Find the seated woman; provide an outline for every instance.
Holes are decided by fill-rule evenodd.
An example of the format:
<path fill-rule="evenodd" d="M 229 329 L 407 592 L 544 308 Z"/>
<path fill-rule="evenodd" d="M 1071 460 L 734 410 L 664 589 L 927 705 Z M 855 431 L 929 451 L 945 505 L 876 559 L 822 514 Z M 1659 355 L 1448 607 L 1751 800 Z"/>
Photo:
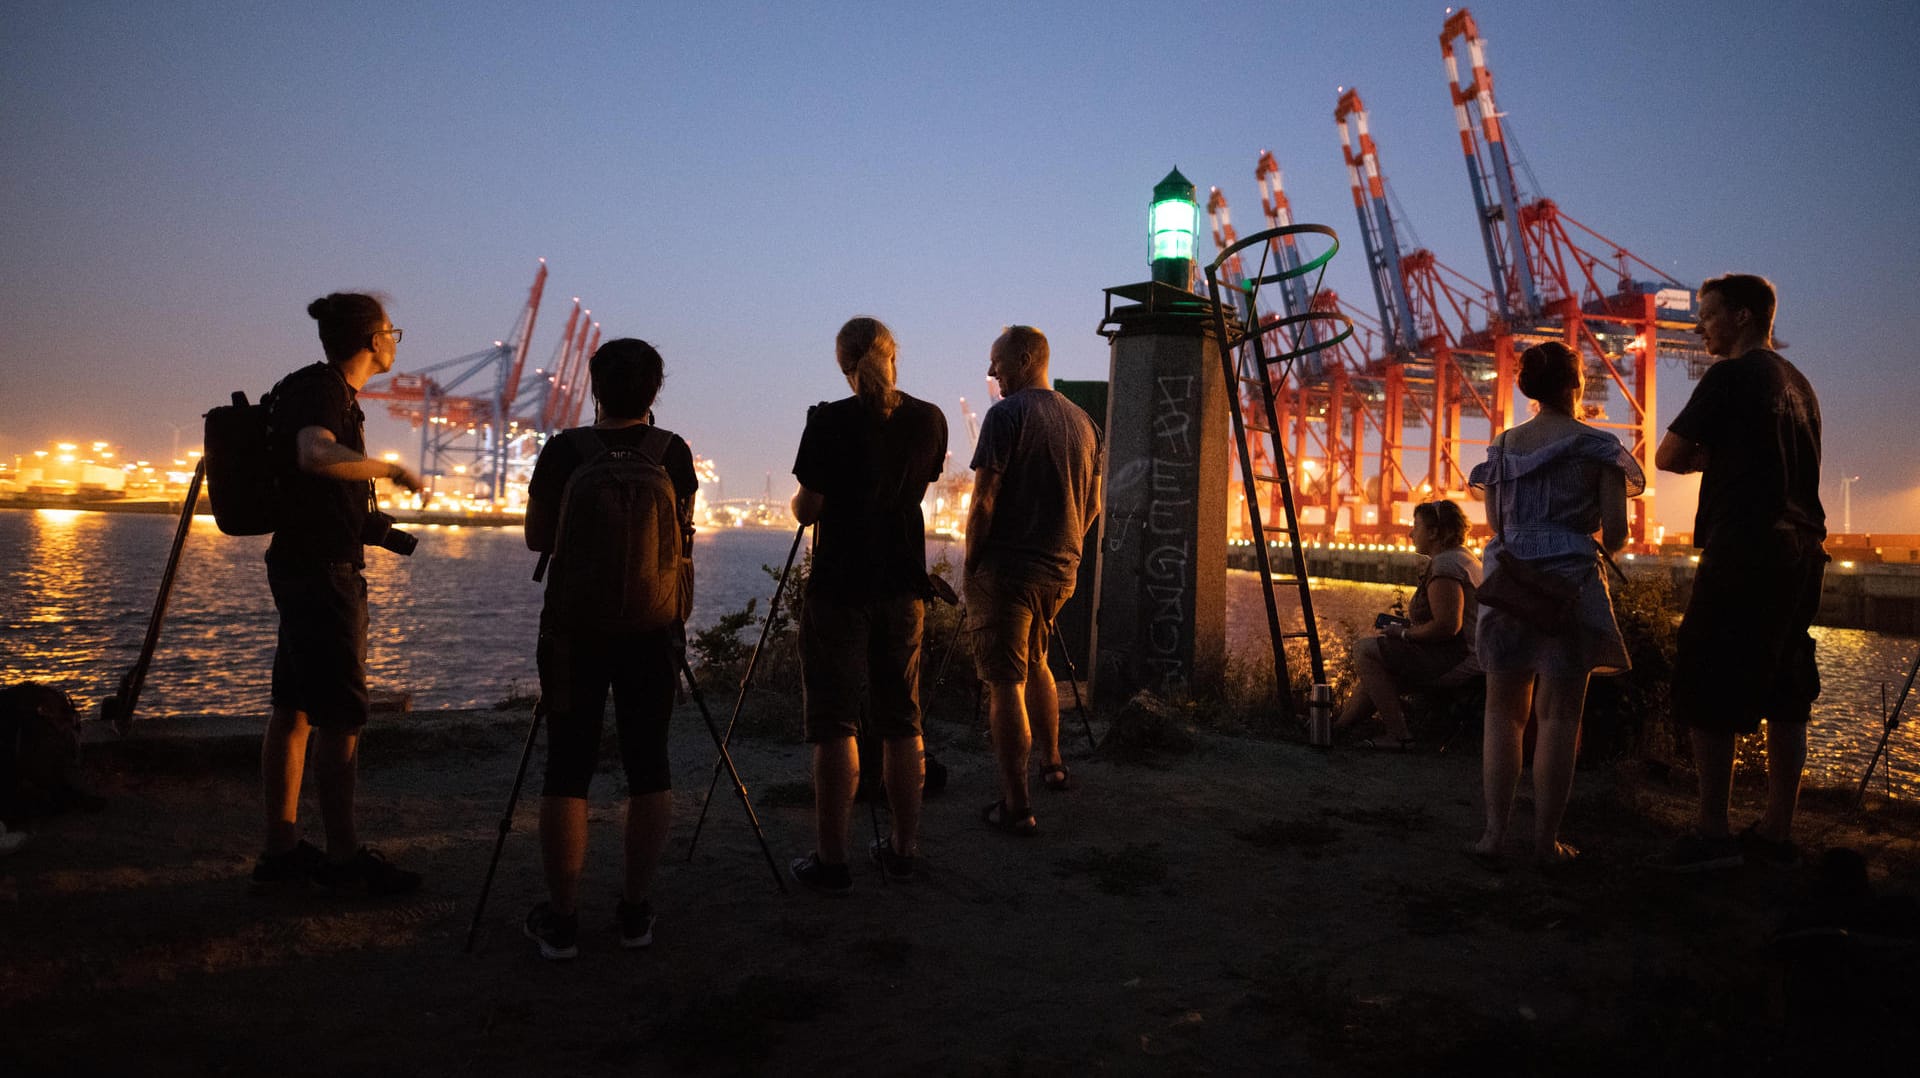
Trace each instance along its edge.
<path fill-rule="evenodd" d="M 1469 525 L 1462 508 L 1449 500 L 1425 502 L 1414 509 L 1411 537 L 1415 551 L 1430 558 L 1408 609 L 1409 624 L 1391 624 L 1378 635 L 1355 642 L 1354 659 L 1360 684 L 1346 702 L 1334 726 L 1336 736 L 1348 734 L 1377 711 L 1384 728 L 1384 735 L 1369 742 L 1379 747 L 1407 748 L 1413 742 L 1398 695 L 1409 689 L 1436 683 L 1473 658 L 1477 609 L 1475 595 L 1481 579 L 1481 564 L 1463 545 Z"/>

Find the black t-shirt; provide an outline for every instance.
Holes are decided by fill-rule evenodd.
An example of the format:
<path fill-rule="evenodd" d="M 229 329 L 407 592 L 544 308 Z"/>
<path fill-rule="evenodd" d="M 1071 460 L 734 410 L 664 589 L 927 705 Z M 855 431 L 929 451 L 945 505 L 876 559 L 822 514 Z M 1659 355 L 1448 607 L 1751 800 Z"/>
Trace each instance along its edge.
<path fill-rule="evenodd" d="M 563 434 L 550 439 L 539 455 L 529 485 L 529 500 L 538 500 L 558 510 L 568 480 L 584 460 L 571 439 Z M 690 502 L 699 487 L 690 446 L 678 435 L 672 433 L 662 464 L 674 485 L 677 498 Z M 623 447 L 638 448 L 652 427 L 644 424 L 618 428 L 594 428 L 593 433 L 609 448 Z"/>
<path fill-rule="evenodd" d="M 1708 458 L 1700 486 L 1694 533 L 1695 546 L 1755 540 L 1782 526 L 1817 541 L 1825 539 L 1825 518 L 1818 491 L 1821 450 L 1821 421 L 1818 400 L 1809 382 L 1790 362 L 1771 350 L 1757 349 L 1742 356 L 1722 360 L 1710 366 L 1669 430 L 1708 449 Z"/>
<path fill-rule="evenodd" d="M 928 485 L 939 477 L 947 451 L 947 423 L 939 408 L 903 393 L 898 407 L 884 419 L 854 396 L 811 408 L 793 470 L 801 485 L 825 498 L 817 530 L 808 592 L 851 602 L 902 594 L 925 595 L 928 587 L 921 501 Z"/>
<path fill-rule="evenodd" d="M 364 415 L 356 402 L 357 394 L 337 368 L 323 361 L 291 373 L 274 388 L 270 414 L 280 482 L 280 519 L 265 557 L 270 564 L 285 567 L 337 562 L 365 565 L 361 538 L 372 489 L 367 480 L 335 480 L 303 471 L 298 466 L 298 432 L 311 426 L 329 430 L 340 445 L 364 454 Z"/>

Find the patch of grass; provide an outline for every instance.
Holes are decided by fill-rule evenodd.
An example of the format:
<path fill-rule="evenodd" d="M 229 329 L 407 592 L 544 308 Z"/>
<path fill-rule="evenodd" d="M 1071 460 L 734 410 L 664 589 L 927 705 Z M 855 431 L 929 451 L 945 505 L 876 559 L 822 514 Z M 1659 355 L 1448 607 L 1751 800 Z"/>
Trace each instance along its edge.
<path fill-rule="evenodd" d="M 1122 896 L 1136 895 L 1149 886 L 1163 883 L 1169 878 L 1169 869 L 1157 842 L 1141 845 L 1129 843 L 1118 852 L 1109 852 L 1099 848 L 1090 849 L 1083 857 L 1062 859 L 1058 864 L 1068 873 L 1092 874 L 1100 891 L 1111 895 Z"/>
<path fill-rule="evenodd" d="M 1310 859 L 1317 859 L 1326 853 L 1328 847 L 1341 836 L 1339 829 L 1321 819 L 1272 819 L 1254 827 L 1233 832 L 1236 838 L 1264 849 L 1293 850 Z"/>

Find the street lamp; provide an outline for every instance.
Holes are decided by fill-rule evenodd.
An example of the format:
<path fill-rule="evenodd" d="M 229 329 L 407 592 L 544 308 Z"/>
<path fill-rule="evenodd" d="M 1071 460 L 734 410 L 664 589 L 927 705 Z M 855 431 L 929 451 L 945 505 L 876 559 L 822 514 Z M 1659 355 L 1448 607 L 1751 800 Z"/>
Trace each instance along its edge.
<path fill-rule="evenodd" d="M 1175 168 L 1153 188 L 1149 220 L 1152 281 L 1190 290 L 1197 210 L 1194 185 Z"/>
<path fill-rule="evenodd" d="M 1859 481 L 1860 476 L 1855 475 L 1848 477 L 1843 477 L 1840 481 L 1842 489 L 1843 503 L 1843 533 L 1852 534 L 1851 524 L 1850 501 L 1851 485 Z"/>

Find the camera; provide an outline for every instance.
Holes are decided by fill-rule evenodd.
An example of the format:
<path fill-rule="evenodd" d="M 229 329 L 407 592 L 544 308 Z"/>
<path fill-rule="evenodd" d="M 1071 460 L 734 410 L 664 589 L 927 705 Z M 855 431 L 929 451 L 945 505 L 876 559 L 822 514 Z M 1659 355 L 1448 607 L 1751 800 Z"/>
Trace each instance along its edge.
<path fill-rule="evenodd" d="M 361 538 L 362 544 L 378 546 L 397 555 L 408 556 L 413 554 L 419 541 L 414 535 L 394 527 L 395 518 L 385 512 L 371 511 L 365 518 Z"/>
<path fill-rule="evenodd" d="M 1386 613 L 1381 613 L 1376 615 L 1374 622 L 1374 629 L 1383 632 L 1393 625 L 1410 626 L 1410 621 L 1406 618 Z"/>

